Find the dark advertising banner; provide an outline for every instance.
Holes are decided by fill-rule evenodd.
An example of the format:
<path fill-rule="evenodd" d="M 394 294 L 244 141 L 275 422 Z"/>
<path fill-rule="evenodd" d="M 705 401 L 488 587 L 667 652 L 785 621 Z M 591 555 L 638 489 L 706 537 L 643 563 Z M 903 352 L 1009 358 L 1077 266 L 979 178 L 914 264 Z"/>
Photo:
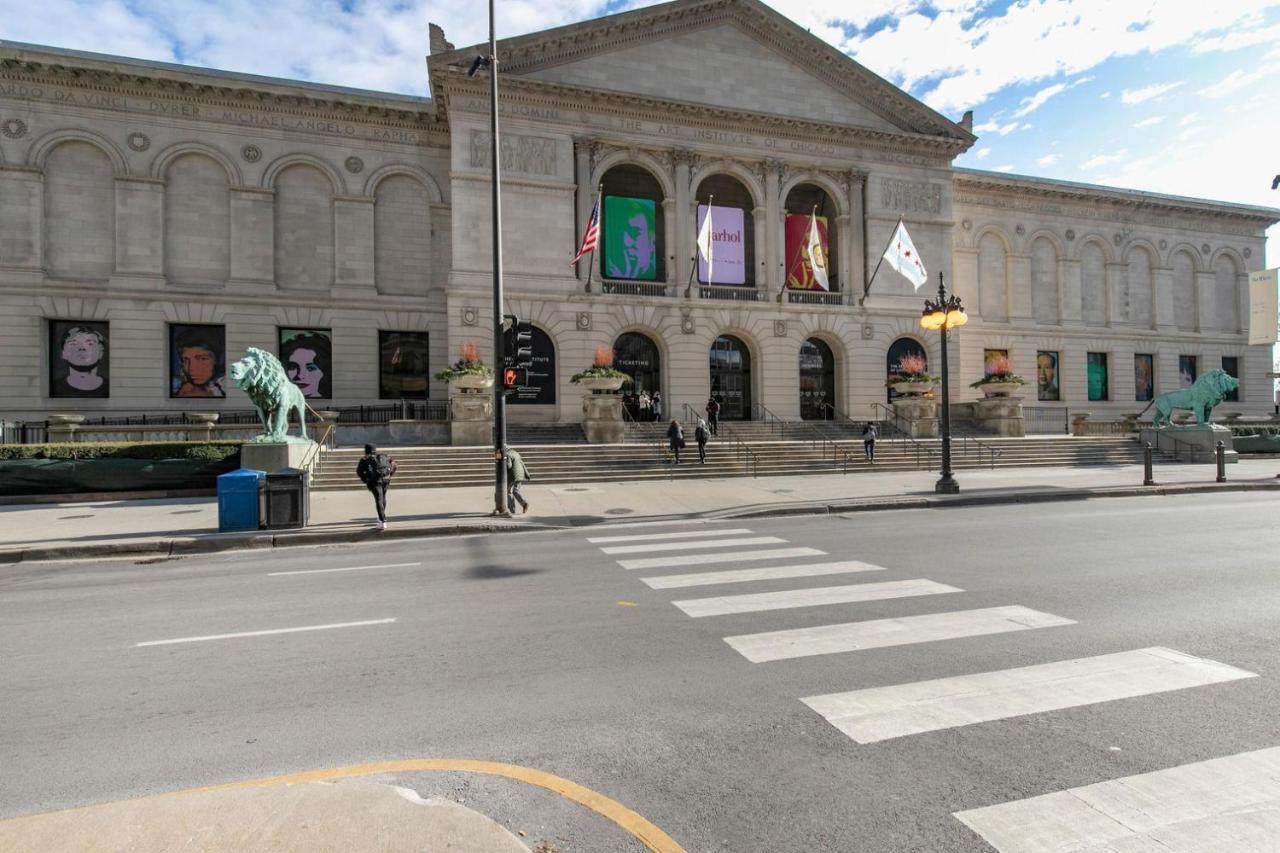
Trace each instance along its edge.
<path fill-rule="evenodd" d="M 529 380 L 527 385 L 521 387 L 507 397 L 508 404 L 548 405 L 556 403 L 556 377 L 555 348 L 549 336 L 539 328 L 533 327 L 531 336 L 532 366 L 529 371 Z"/>

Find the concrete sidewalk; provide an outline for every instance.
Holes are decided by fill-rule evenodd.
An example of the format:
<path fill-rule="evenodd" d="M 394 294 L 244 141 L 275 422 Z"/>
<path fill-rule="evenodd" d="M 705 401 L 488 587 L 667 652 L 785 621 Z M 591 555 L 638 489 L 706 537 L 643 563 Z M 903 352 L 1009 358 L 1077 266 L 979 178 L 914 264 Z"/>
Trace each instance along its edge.
<path fill-rule="evenodd" d="M 1280 462 L 1269 459 L 1244 459 L 1227 468 L 1228 483 L 1215 484 L 1215 466 L 1167 464 L 1155 467 L 1156 487 L 1143 487 L 1141 465 L 1051 468 L 1013 468 L 958 471 L 962 492 L 956 496 L 938 496 L 932 489 L 938 473 L 921 471 L 781 477 L 603 483 L 539 486 L 535 479 L 522 490 L 531 503 L 531 512 L 511 518 L 492 518 L 493 490 L 487 487 L 391 490 L 388 499 L 389 529 L 376 532 L 371 496 L 365 491 L 312 493 L 311 524 L 306 530 L 217 534 L 217 504 L 214 498 L 115 501 L 0 506 L 0 562 L 114 556 L 166 556 L 226 550 L 367 541 L 378 539 L 571 527 L 617 521 L 666 520 L 936 507 L 1228 490 L 1280 489 Z"/>

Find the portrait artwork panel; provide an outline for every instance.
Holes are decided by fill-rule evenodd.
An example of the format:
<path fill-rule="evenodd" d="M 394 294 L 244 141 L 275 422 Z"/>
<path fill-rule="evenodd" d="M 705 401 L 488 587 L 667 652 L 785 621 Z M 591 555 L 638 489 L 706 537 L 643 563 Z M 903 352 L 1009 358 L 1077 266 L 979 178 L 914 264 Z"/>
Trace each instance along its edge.
<path fill-rule="evenodd" d="M 171 398 L 225 398 L 226 338 L 225 326 L 204 324 L 169 324 L 169 393 Z"/>
<path fill-rule="evenodd" d="M 1179 355 L 1179 388 L 1188 388 L 1193 385 L 1198 375 L 1198 360 L 1196 355 Z"/>
<path fill-rule="evenodd" d="M 379 331 L 379 375 L 380 399 L 414 398 L 425 399 L 429 396 L 429 337 L 427 332 L 399 331 Z"/>
<path fill-rule="evenodd" d="M 605 196 L 603 214 L 603 273 L 606 278 L 654 281 L 658 275 L 657 250 L 658 245 L 656 203 L 653 199 L 614 196 Z"/>
<path fill-rule="evenodd" d="M 279 331 L 279 356 L 289 380 L 302 391 L 304 397 L 310 399 L 330 399 L 332 395 L 333 358 L 332 353 L 332 334 L 330 329 L 311 328 L 290 328 L 280 327 Z"/>
<path fill-rule="evenodd" d="M 1135 401 L 1146 402 L 1154 399 L 1154 359 L 1153 354 L 1135 353 L 1134 359 Z"/>
<path fill-rule="evenodd" d="M 109 323 L 100 321 L 50 320 L 48 326 L 49 397 L 58 398 L 106 398 L 110 396 L 109 346 Z"/>
<path fill-rule="evenodd" d="M 1086 358 L 1088 400 L 1093 401 L 1104 401 L 1109 399 L 1108 355 L 1104 352 L 1088 352 Z"/>
<path fill-rule="evenodd" d="M 1042 401 L 1060 401 L 1060 394 L 1058 369 L 1059 365 L 1059 353 L 1055 351 L 1037 351 L 1037 400 Z"/>

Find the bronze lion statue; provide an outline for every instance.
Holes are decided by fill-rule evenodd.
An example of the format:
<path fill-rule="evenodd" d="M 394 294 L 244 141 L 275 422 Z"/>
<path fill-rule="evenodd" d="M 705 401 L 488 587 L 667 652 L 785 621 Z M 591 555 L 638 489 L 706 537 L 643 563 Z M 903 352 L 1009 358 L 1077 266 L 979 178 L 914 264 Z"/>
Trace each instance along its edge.
<path fill-rule="evenodd" d="M 1221 369 L 1213 369 L 1198 377 L 1192 386 L 1158 395 L 1147 408 L 1154 405 L 1155 411 L 1152 420 L 1152 426 L 1156 428 L 1171 425 L 1171 414 L 1174 409 L 1191 410 L 1194 414 L 1199 425 L 1211 424 L 1211 410 L 1225 400 L 1226 395 L 1239 388 L 1239 382 Z"/>
<path fill-rule="evenodd" d="M 291 411 L 296 412 L 302 438 L 307 439 L 305 420 L 306 403 L 300 390 L 290 382 L 281 363 L 275 355 L 257 348 L 249 347 L 244 357 L 230 365 L 229 373 L 235 384 L 249 396 L 263 425 L 264 433 L 253 440 L 267 442 L 283 442 L 288 440 L 289 416 Z"/>

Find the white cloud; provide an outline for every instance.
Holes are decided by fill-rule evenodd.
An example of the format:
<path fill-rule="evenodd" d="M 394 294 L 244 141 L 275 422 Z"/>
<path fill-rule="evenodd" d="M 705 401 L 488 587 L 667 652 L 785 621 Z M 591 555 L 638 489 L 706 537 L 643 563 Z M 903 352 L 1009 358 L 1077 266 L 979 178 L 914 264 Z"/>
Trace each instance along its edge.
<path fill-rule="evenodd" d="M 1226 98 L 1247 87 L 1280 71 L 1280 63 L 1268 63 L 1248 73 L 1237 69 L 1216 83 L 1199 90 L 1198 94 L 1215 99 L 1221 99 Z"/>
<path fill-rule="evenodd" d="M 1183 85 L 1184 81 L 1171 82 L 1173 83 L 1155 84 L 1133 90 L 1126 89 L 1122 91 L 1121 98 L 1122 103 L 1129 105 L 1139 104 L 1159 97 Z"/>
<path fill-rule="evenodd" d="M 1050 166 L 1058 162 L 1062 158 L 1058 153 L 1052 153 L 1039 158 L 1036 162 L 1038 165 L 1044 167 Z"/>
<path fill-rule="evenodd" d="M 975 156 L 979 159 L 984 159 L 992 153 L 992 149 L 989 147 L 984 147 L 979 149 L 975 152 Z"/>
<path fill-rule="evenodd" d="M 1018 118 L 1025 116 L 1037 109 L 1054 96 L 1066 90 L 1068 85 L 1060 83 L 1043 88 L 1032 95 L 1022 100 L 1018 109 L 1012 116 Z"/>
<path fill-rule="evenodd" d="M 1137 129 L 1141 129 L 1154 126 L 1164 121 L 1164 116 L 1152 116 L 1133 124 L 1133 127 Z"/>
<path fill-rule="evenodd" d="M 1237 28 L 1218 36 L 1202 38 L 1194 43 L 1192 52 L 1198 54 L 1222 51 L 1231 51 L 1259 44 L 1275 43 L 1280 40 L 1280 25 L 1253 29 Z"/>
<path fill-rule="evenodd" d="M 1112 93 L 1109 91 L 1107 91 L 1102 93 L 1099 97 L 1101 99 L 1109 99 Z"/>
<path fill-rule="evenodd" d="M 997 121 L 991 121 L 974 127 L 974 132 L 980 135 L 984 133 L 995 133 L 1001 136 L 1006 136 L 1017 130 L 1029 128 L 1031 125 L 1023 125 L 1016 121 L 1001 126 Z"/>
<path fill-rule="evenodd" d="M 1178 127 L 1185 127 L 1194 123 L 1199 120 L 1199 114 L 1194 112 L 1185 115 L 1179 122 Z"/>
<path fill-rule="evenodd" d="M 1098 168 L 1102 166 L 1120 162 L 1128 155 L 1128 149 L 1123 149 L 1113 154 L 1096 154 L 1079 166 L 1083 170 L 1090 170 Z"/>
<path fill-rule="evenodd" d="M 1006 173 L 1014 171 L 1015 166 L 1012 164 L 1006 164 L 996 167 L 995 167 L 993 171 Z"/>

